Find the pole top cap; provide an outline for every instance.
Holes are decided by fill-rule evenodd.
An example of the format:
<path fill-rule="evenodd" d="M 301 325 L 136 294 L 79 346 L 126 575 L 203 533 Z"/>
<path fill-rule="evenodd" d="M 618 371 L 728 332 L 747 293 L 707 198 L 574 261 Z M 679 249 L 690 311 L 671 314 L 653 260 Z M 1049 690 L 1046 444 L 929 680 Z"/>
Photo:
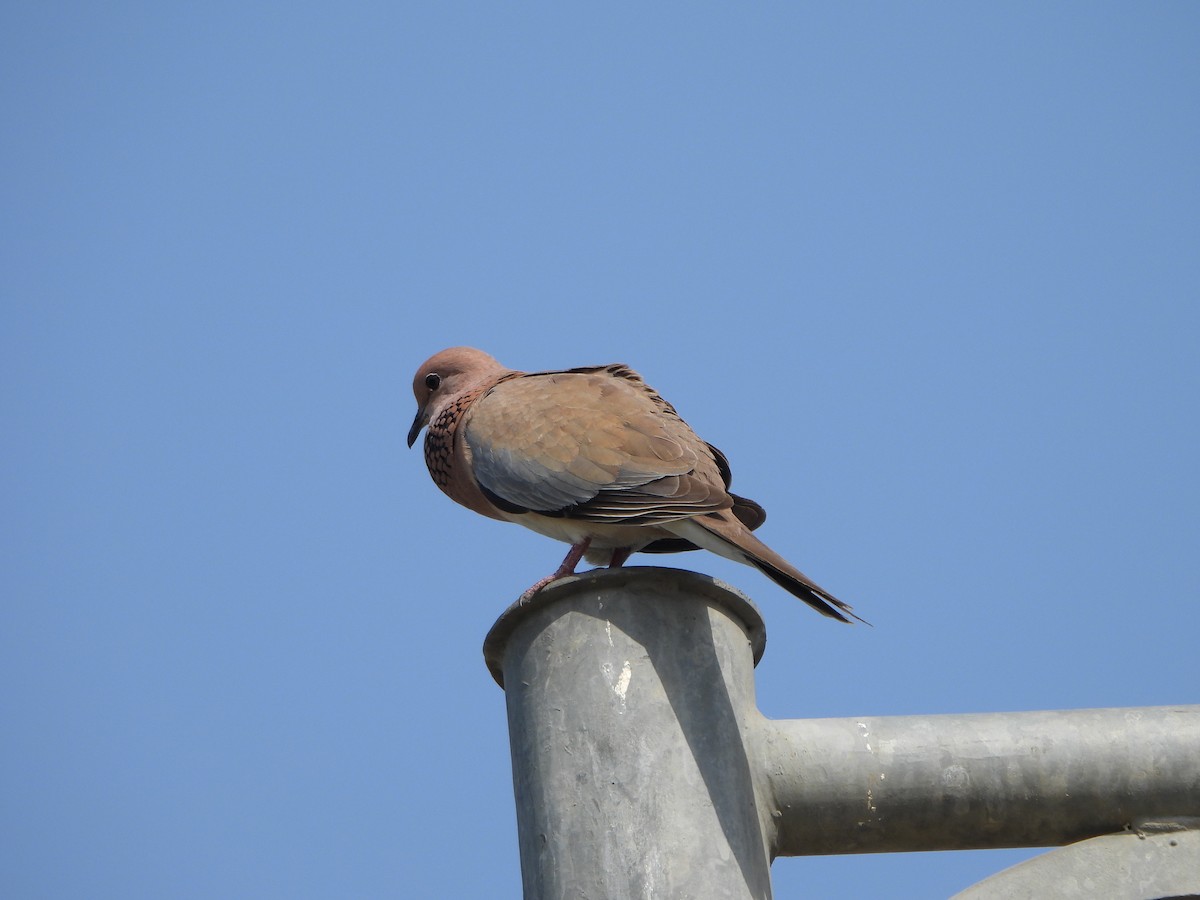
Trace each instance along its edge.
<path fill-rule="evenodd" d="M 672 597 L 682 595 L 691 598 L 703 598 L 724 609 L 741 622 L 750 641 L 754 665 L 759 662 L 765 649 L 765 624 L 755 604 L 743 593 L 716 578 L 692 571 L 665 567 L 634 566 L 600 569 L 564 577 L 551 583 L 525 602 L 519 599 L 504 611 L 487 634 L 483 646 L 485 662 L 494 679 L 503 688 L 503 662 L 509 639 L 519 625 L 531 616 L 556 603 L 581 595 L 609 594 L 625 590 L 648 595 L 647 602 L 671 602 Z"/>

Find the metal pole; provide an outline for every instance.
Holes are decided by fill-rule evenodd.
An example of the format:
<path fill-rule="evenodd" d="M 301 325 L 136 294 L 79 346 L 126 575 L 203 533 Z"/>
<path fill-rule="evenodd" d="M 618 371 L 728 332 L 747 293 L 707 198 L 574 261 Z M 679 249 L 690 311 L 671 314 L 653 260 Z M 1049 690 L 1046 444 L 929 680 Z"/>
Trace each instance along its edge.
<path fill-rule="evenodd" d="M 1146 820 L 1200 817 L 1200 706 L 1161 707 L 808 720 L 761 721 L 753 741 L 779 817 L 775 856 L 1062 845 L 1131 828 Z"/>
<path fill-rule="evenodd" d="M 675 570 L 637 567 L 599 571 L 555 582 L 527 603 L 509 608 L 490 633 L 484 647 L 490 669 L 506 691 L 525 898 L 770 898 L 769 860 L 762 809 L 743 737 L 747 717 L 754 714 L 753 664 L 763 649 L 762 622 L 749 600 L 706 576 Z"/>
<path fill-rule="evenodd" d="M 1200 706 L 811 720 L 767 720 L 755 708 L 753 669 L 766 644 L 762 620 L 750 600 L 712 578 L 681 570 L 638 567 L 604 570 L 560 580 L 502 615 L 484 642 L 485 659 L 507 698 L 523 881 L 527 900 L 587 897 L 770 898 L 769 860 L 786 855 L 1061 845 L 1165 819 L 1189 829 L 1200 815 Z"/>

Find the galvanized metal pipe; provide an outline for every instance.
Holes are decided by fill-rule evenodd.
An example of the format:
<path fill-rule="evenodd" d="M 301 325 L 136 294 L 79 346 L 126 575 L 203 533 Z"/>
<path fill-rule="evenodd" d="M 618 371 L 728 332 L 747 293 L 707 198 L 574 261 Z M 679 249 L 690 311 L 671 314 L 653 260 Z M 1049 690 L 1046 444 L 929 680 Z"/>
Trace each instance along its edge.
<path fill-rule="evenodd" d="M 525 898 L 770 898 L 768 847 L 751 763 L 743 737 L 747 718 L 755 715 L 752 667 L 763 646 L 761 621 L 747 599 L 703 575 L 664 569 L 631 568 L 601 571 L 553 583 L 527 604 L 510 607 L 487 638 L 484 656 L 506 692 Z"/>
<path fill-rule="evenodd" d="M 485 657 L 507 700 L 525 898 L 686 896 L 769 898 L 769 859 L 783 855 L 1060 845 L 1154 819 L 1200 817 L 1200 706 L 991 714 L 776 721 L 763 718 L 755 707 L 753 669 L 766 643 L 762 621 L 752 603 L 738 592 L 706 576 L 679 570 L 636 567 L 595 572 L 555 582 L 526 604 L 515 604 L 499 619 L 485 642 Z"/>
<path fill-rule="evenodd" d="M 842 853 L 1056 846 L 1133 827 L 1148 819 L 1200 816 L 1200 706 L 1161 707 L 807 720 L 761 721 L 751 738 L 778 814 L 774 855 L 789 856 Z"/>

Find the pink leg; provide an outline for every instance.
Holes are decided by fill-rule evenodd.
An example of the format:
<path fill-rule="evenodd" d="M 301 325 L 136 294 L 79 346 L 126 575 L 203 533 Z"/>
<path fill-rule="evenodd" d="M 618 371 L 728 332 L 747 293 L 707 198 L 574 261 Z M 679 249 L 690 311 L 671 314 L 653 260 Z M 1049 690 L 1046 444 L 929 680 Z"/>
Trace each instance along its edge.
<path fill-rule="evenodd" d="M 519 598 L 522 603 L 526 602 L 542 589 L 557 579 L 573 574 L 576 567 L 586 552 L 591 542 L 590 536 L 579 543 L 573 545 L 556 571 L 538 581 L 524 592 Z"/>
<path fill-rule="evenodd" d="M 621 567 L 628 559 L 632 552 L 632 548 L 617 548 L 612 552 L 612 556 L 609 565 L 610 568 L 614 568 Z"/>

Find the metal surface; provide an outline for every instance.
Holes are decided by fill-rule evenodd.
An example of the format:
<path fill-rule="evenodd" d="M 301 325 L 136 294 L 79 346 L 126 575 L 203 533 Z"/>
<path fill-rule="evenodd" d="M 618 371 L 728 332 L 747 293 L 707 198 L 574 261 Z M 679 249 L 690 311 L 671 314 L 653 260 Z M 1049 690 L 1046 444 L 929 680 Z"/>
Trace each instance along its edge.
<path fill-rule="evenodd" d="M 556 581 L 525 604 L 513 604 L 485 640 L 485 657 L 507 700 L 525 898 L 769 898 L 769 862 L 774 856 L 1061 845 L 1121 831 L 1141 821 L 1200 817 L 1200 706 L 809 720 L 766 720 L 755 708 L 753 668 L 766 643 L 761 617 L 748 598 L 711 578 L 682 570 L 634 567 L 589 573 Z"/>
<path fill-rule="evenodd" d="M 1093 900 L 1099 896 L 1109 900 L 1165 900 L 1200 896 L 1200 821 L 1189 822 L 1147 823 L 1126 833 L 1098 837 L 1044 854 L 998 873 L 955 895 L 953 900 L 1039 900 L 1050 896 L 1059 900 Z"/>
<path fill-rule="evenodd" d="M 770 792 L 780 812 L 776 856 L 1061 845 L 1122 830 L 1138 819 L 1200 815 L 1200 706 L 1164 707 L 808 720 L 764 721 L 753 742 L 761 754 L 760 767 L 771 783 Z"/>
<path fill-rule="evenodd" d="M 742 738 L 744 718 L 754 711 L 752 667 L 755 648 L 761 654 L 762 624 L 750 601 L 708 577 L 682 571 L 639 567 L 591 573 L 553 583 L 525 605 L 511 608 L 488 636 L 484 654 L 506 689 L 525 898 L 770 898 L 769 863 L 751 767 Z"/>

